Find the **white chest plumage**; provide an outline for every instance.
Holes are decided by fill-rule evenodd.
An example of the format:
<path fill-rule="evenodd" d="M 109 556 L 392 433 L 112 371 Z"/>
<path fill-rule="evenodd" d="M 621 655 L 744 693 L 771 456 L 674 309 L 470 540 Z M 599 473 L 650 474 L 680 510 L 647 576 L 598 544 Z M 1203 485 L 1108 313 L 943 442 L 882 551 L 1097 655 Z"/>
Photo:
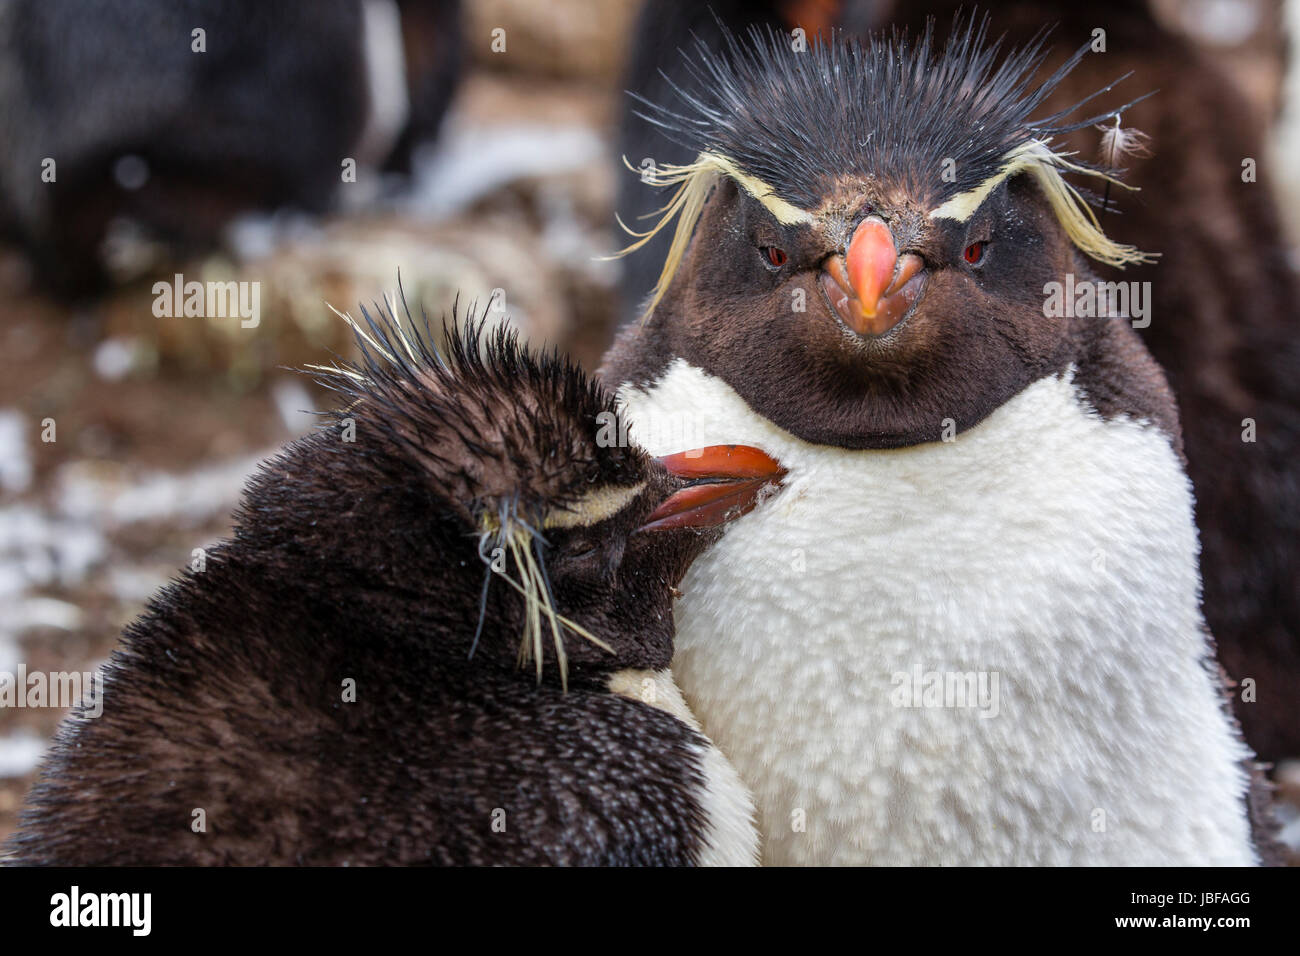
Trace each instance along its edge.
<path fill-rule="evenodd" d="M 658 455 L 693 445 L 738 442 L 763 446 L 790 470 L 783 490 L 729 528 L 722 542 L 697 561 L 682 586 L 673 672 L 703 727 L 755 792 L 766 864 L 1247 864 L 1256 862 L 1244 805 L 1246 749 L 1232 730 L 1206 659 L 1190 487 L 1169 442 L 1156 429 L 1129 420 L 1104 421 L 1084 408 L 1068 375 L 1040 380 L 955 441 L 889 451 L 850 451 L 805 443 L 760 417 L 725 383 L 677 359 L 653 388 L 620 390 L 636 439 Z"/>

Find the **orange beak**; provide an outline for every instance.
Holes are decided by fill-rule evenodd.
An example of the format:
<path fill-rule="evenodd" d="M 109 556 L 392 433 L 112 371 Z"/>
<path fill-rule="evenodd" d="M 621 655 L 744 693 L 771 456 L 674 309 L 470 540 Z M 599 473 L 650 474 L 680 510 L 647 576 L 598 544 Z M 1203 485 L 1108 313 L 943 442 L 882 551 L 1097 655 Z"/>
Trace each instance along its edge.
<path fill-rule="evenodd" d="M 851 238 L 845 256 L 836 255 L 827 260 L 821 279 L 823 288 L 833 308 L 849 328 L 861 335 L 878 336 L 887 332 L 901 321 L 919 296 L 924 285 L 923 260 L 912 252 L 899 257 L 891 231 L 881 218 L 871 216 L 860 223 Z"/>
<path fill-rule="evenodd" d="M 666 499 L 648 518 L 639 530 L 659 530 L 677 528 L 705 529 L 719 526 L 751 511 L 757 504 L 763 490 L 778 483 L 786 472 L 777 461 L 760 449 L 743 445 L 716 445 L 667 456 L 657 459 L 669 472 L 691 483 Z"/>

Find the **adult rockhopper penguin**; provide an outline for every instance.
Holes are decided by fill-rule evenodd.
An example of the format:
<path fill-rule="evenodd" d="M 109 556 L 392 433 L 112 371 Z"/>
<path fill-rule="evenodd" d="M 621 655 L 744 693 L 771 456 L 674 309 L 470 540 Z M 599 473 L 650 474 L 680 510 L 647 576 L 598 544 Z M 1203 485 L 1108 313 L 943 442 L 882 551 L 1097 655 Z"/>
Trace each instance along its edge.
<path fill-rule="evenodd" d="M 701 443 L 727 438 L 765 447 L 788 469 L 784 490 L 737 524 L 685 577 L 673 669 L 697 717 L 756 794 L 766 863 L 987 864 L 1251 864 L 1261 859 L 1249 809 L 1251 755 L 1229 714 L 1199 604 L 1196 534 L 1175 406 L 1161 372 L 1125 319 L 1087 317 L 1051 307 L 1054 284 L 1093 282 L 1088 259 L 1124 266 L 1148 257 L 1104 235 L 1075 186 L 1107 176 L 1054 146 L 1069 129 L 1114 117 L 1079 109 L 1044 113 L 1043 100 L 1086 52 L 1039 80 L 1040 47 L 1001 54 L 971 25 L 937 53 L 929 37 L 819 43 L 795 52 L 784 34 L 758 34 L 719 57 L 700 45 L 687 60 L 696 93 L 652 112 L 696 157 L 689 165 L 659 171 L 659 182 L 678 185 L 659 225 L 674 236 L 647 318 L 623 332 L 603 367 L 652 453 L 668 423 L 688 423 Z"/>
<path fill-rule="evenodd" d="M 1266 161 L 1267 126 L 1213 56 L 1167 27 L 1142 0 L 1001 0 L 990 8 L 990 33 L 1023 44 L 1051 24 L 1048 70 L 1104 30 L 1105 54 L 1085 58 L 1047 97 L 1044 110 L 1064 109 L 1127 73 L 1134 95 L 1159 90 L 1124 114 L 1123 129 L 1145 133 L 1144 157 L 1129 157 L 1125 179 L 1141 191 L 1111 190 L 1107 216 L 1137 248 L 1160 250 L 1160 259 L 1119 273 L 1101 265 L 1102 278 L 1151 282 L 1147 318 L 1138 332 L 1168 377 L 1178 403 L 1202 546 L 1204 609 L 1229 675 L 1252 681 L 1251 693 L 1234 693 L 1235 710 L 1250 746 L 1270 762 L 1300 754 L 1300 724 L 1293 705 L 1300 690 L 1300 450 L 1300 341 L 1296 318 L 1300 276 L 1289 263 L 1273 185 L 1275 166 Z M 692 9 L 672 0 L 645 0 L 639 30 L 623 87 L 653 103 L 673 103 L 673 83 L 692 93 L 697 85 L 677 53 L 697 36 L 724 57 L 723 31 L 763 22 L 788 33 L 801 28 L 808 43 L 831 29 L 860 34 L 888 26 L 918 33 L 933 19 L 937 39 L 962 26 L 969 0 L 730 0 Z M 695 158 L 629 98 L 620 126 L 619 150 L 630 162 L 687 163 Z M 637 319 L 666 254 L 669 237 L 660 232 L 639 255 L 626 259 L 622 284 L 624 321 Z M 619 214 L 630 225 L 660 206 L 654 188 L 627 174 L 619 180 Z M 1086 126 L 1067 135 L 1060 144 L 1084 157 L 1099 157 L 1104 132 Z M 1256 181 L 1243 181 L 1243 159 L 1257 159 Z"/>
<path fill-rule="evenodd" d="M 668 673 L 673 638 L 672 591 L 692 558 L 780 472 L 759 450 L 728 446 L 656 461 L 634 446 L 601 440 L 600 422 L 617 411 L 610 398 L 567 361 L 527 354 L 507 333 L 453 335 L 448 355 L 435 354 L 426 335 L 401 329 L 391 317 L 363 328 L 365 362 L 320 372 L 347 399 L 330 426 L 289 446 L 250 481 L 233 536 L 157 596 L 107 663 L 102 717 L 70 717 L 46 761 L 11 847 L 15 862 L 37 864 L 746 864 L 757 859 L 751 801 L 729 765 L 696 728 Z"/>

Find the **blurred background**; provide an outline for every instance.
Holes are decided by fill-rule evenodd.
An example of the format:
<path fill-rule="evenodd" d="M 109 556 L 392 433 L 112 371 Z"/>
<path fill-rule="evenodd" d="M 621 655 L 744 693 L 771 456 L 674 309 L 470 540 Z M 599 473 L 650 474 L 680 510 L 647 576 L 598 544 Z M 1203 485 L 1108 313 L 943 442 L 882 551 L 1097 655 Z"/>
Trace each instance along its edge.
<path fill-rule="evenodd" d="M 178 1 L 127 31 L 139 41 L 100 63 L 94 39 L 116 29 L 141 0 L 104 4 L 0 0 L 0 271 L 0 670 L 90 670 L 108 655 L 122 627 L 193 552 L 225 535 L 244 478 L 277 444 L 307 431 L 329 399 L 295 368 L 350 352 L 350 335 L 325 303 L 347 312 L 396 291 L 399 269 L 406 298 L 437 322 L 460 295 L 538 343 L 557 344 L 594 369 L 617 322 L 619 262 L 603 259 L 627 244 L 614 219 L 617 176 L 631 176 L 616 158 L 617 124 L 626 101 L 621 78 L 638 8 L 634 0 L 451 0 L 302 3 L 303 23 L 241 19 L 242 36 L 230 36 L 223 2 Z M 1276 154 L 1289 173 L 1281 199 L 1294 238 L 1300 230 L 1300 71 L 1287 70 L 1297 7 L 1267 0 L 1159 0 L 1155 6 L 1168 28 L 1185 33 L 1220 63 L 1273 130 Z M 0 709 L 0 841 L 7 836 L 47 741 L 63 714 L 52 710 Z M 187 281 L 257 282 L 260 310 L 256 327 L 237 316 L 158 316 L 154 284 L 179 274 Z M 150 30 L 204 45 L 205 75 L 150 52 Z M 378 124 L 363 95 L 385 85 L 404 108 Z M 73 75 L 102 77 L 90 95 L 50 67 L 41 50 L 58 48 Z M 41 173 L 49 156 L 68 195 L 53 201 Z M 262 136 L 284 148 L 280 167 L 261 163 Z M 258 45 L 299 60 L 284 69 L 251 53 Z M 1300 770 L 1290 766 L 1278 778 L 1300 804 Z M 215 143 L 196 136 L 215 116 L 226 123 Z M 324 172 L 304 169 L 314 151 L 326 155 Z M 1300 822 L 1287 810 L 1291 843 L 1300 845 Z M 193 182 L 197 155 L 215 166 Z"/>

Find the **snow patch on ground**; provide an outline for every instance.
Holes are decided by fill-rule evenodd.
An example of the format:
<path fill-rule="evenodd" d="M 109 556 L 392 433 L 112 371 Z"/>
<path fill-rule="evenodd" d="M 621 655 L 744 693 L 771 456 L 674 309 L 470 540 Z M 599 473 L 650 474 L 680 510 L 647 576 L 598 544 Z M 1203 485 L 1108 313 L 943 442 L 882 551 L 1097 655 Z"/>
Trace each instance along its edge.
<path fill-rule="evenodd" d="M 23 659 L 18 639 L 29 630 L 50 629 L 75 632 L 84 625 L 83 612 L 76 605 L 46 593 L 53 589 L 75 589 L 101 573 L 106 591 L 121 603 L 142 603 L 190 556 L 188 551 L 177 556 L 174 564 L 164 569 L 154 562 L 140 568 L 119 562 L 108 568 L 112 553 L 112 535 L 123 527 L 139 523 L 162 524 L 182 528 L 196 528 L 224 518 L 237 503 L 245 482 L 264 455 L 229 460 L 181 473 L 151 472 L 142 474 L 100 462 L 79 462 L 64 466 L 56 473 L 48 502 L 21 502 L 0 509 L 0 645 L 0 670 L 13 671 Z M 306 396 L 285 398 L 291 405 Z"/>
<path fill-rule="evenodd" d="M 0 778 L 23 777 L 35 770 L 44 754 L 46 743 L 40 736 L 28 730 L 21 730 L 5 737 L 0 737 Z"/>
<path fill-rule="evenodd" d="M 486 125 L 451 121 L 433 153 L 425 155 L 417 154 L 417 188 L 407 208 L 409 212 L 436 220 L 448 218 L 515 181 L 579 170 L 601 157 L 605 147 L 599 136 L 586 125 L 506 124 Z"/>
<path fill-rule="evenodd" d="M 185 473 L 151 472 L 142 474 L 107 475 L 73 464 L 62 468 L 56 480 L 56 510 L 68 519 L 93 527 L 110 529 L 130 524 L 166 522 L 192 526 L 229 511 L 236 502 L 245 480 L 265 455 L 222 462 Z"/>
<path fill-rule="evenodd" d="M 32 464 L 29 449 L 26 442 L 26 417 L 14 409 L 0 409 L 0 491 L 17 494 L 27 491 L 32 479 Z"/>

